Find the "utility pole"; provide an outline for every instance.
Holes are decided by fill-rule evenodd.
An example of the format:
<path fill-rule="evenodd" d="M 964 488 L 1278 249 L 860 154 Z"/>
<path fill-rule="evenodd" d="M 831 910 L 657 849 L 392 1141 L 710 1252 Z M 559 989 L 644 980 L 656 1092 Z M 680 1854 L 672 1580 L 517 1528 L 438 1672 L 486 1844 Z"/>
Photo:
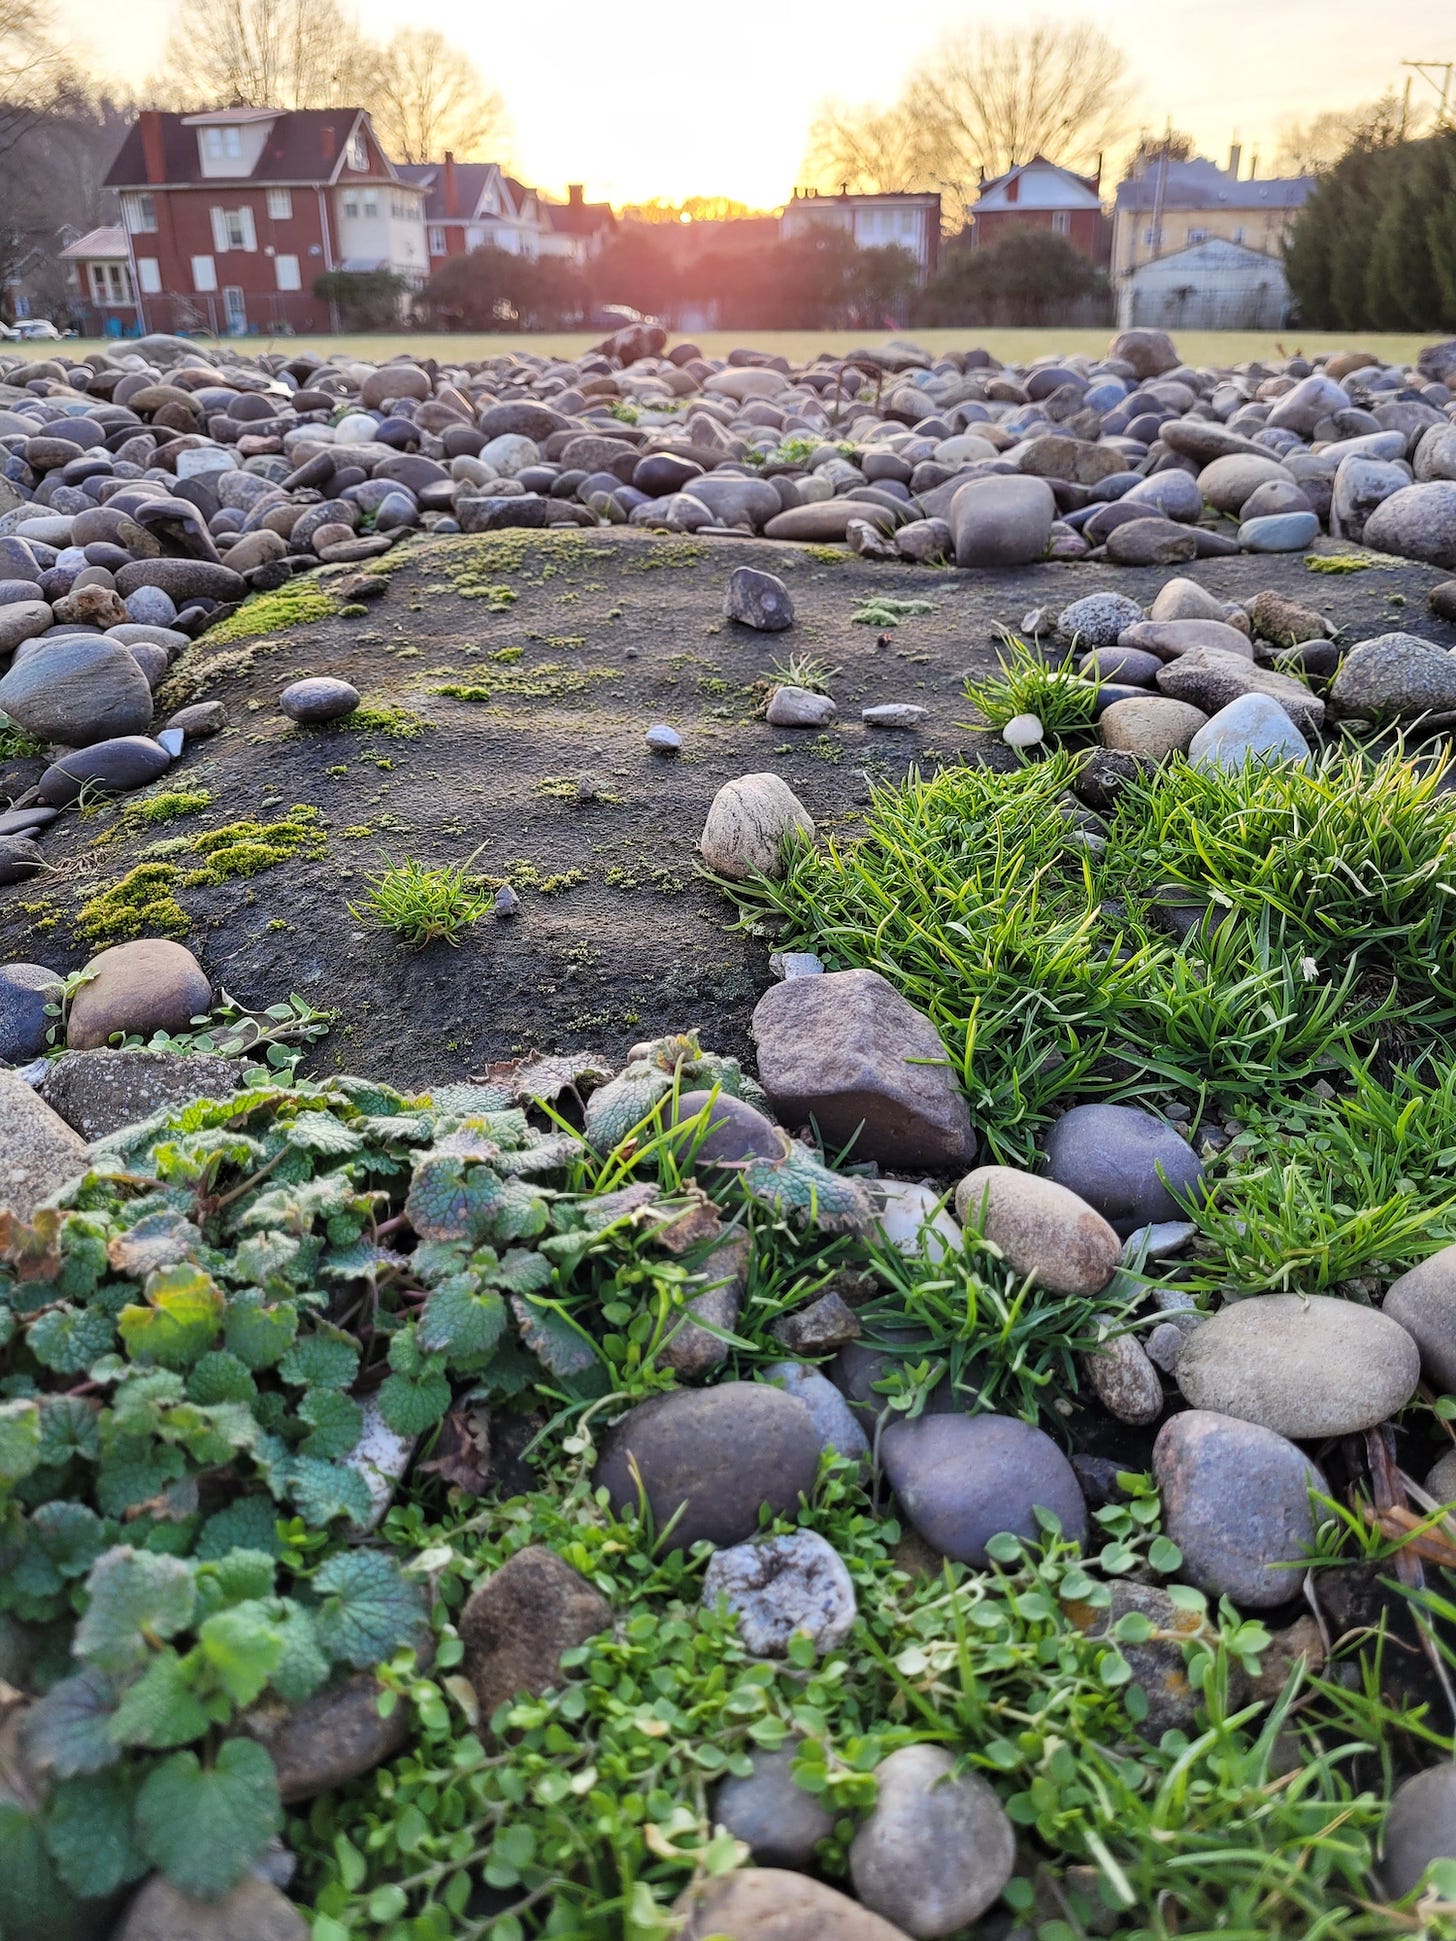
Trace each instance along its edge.
<path fill-rule="evenodd" d="M 1411 70 L 1425 81 L 1438 93 L 1439 99 L 1436 121 L 1437 128 L 1445 127 L 1448 101 L 1451 92 L 1453 69 L 1456 63 L 1427 60 L 1403 60 L 1400 65 Z M 1438 84 L 1437 75 L 1441 77 Z M 1409 87 L 1407 82 L 1407 99 Z"/>

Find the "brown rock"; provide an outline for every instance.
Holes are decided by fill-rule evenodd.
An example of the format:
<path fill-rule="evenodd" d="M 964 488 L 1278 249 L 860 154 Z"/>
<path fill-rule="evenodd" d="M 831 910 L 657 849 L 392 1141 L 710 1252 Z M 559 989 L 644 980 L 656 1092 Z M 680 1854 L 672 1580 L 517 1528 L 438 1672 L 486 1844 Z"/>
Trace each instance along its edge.
<path fill-rule="evenodd" d="M 770 989 L 755 1008 L 751 1026 L 759 1049 L 759 1076 L 781 1121 L 796 1127 L 814 1119 L 831 1149 L 854 1144 L 854 1157 L 906 1170 L 951 1171 L 973 1158 L 975 1145 L 966 1101 L 954 1078 L 935 1026 L 875 971 L 854 970 L 786 981 Z"/>
<path fill-rule="evenodd" d="M 140 1887 L 114 1933 L 113 1941 L 308 1941 L 309 1928 L 301 1913 L 277 1888 L 251 1873 L 222 1900 L 206 1903 L 194 1901 L 160 1875 L 153 1875 Z"/>
<path fill-rule="evenodd" d="M 828 1886 L 797 1873 L 771 1868 L 750 1868 L 712 1879 L 681 1897 L 675 1911 L 688 1918 L 679 1941 L 907 1941 L 903 1931 Z"/>
<path fill-rule="evenodd" d="M 7 1207 L 21 1218 L 29 1220 L 37 1204 L 66 1182 L 81 1175 L 87 1168 L 88 1150 L 84 1141 L 14 1072 L 0 1068 L 0 1208 Z"/>
<path fill-rule="evenodd" d="M 489 1721 L 502 1704 L 521 1696 L 538 1696 L 562 1682 L 561 1655 L 610 1627 L 613 1613 L 605 1598 L 549 1548 L 535 1544 L 519 1551 L 475 1588 L 461 1612 L 457 1625 L 464 1645 L 463 1668 L 476 1693 L 483 1722 Z"/>
<path fill-rule="evenodd" d="M 411 1734 L 411 1708 L 397 1703 L 388 1717 L 381 1717 L 377 1701 L 383 1688 L 371 1672 L 359 1672 L 293 1708 L 280 1704 L 256 1707 L 241 1717 L 240 1728 L 267 1749 L 277 1770 L 280 1795 L 287 1805 L 304 1801 L 368 1772 L 401 1751 Z"/>
<path fill-rule="evenodd" d="M 1009 1167 L 990 1165 L 976 1168 L 960 1182 L 955 1195 L 955 1211 L 964 1226 L 975 1229 L 1000 1250 L 1016 1275 L 1031 1277 L 1048 1292 L 1093 1296 L 1108 1284 L 1121 1262 L 1122 1243 L 1109 1223 L 1086 1202 L 1056 1182 Z"/>
<path fill-rule="evenodd" d="M 1261 693 L 1278 702 L 1305 736 L 1319 729 L 1325 715 L 1325 704 L 1293 677 L 1260 668 L 1234 655 L 1207 648 L 1197 648 L 1183 654 L 1163 668 L 1157 677 L 1159 689 L 1172 697 L 1188 701 L 1211 716 L 1245 693 Z"/>
<path fill-rule="evenodd" d="M 1157 1371 L 1137 1337 L 1127 1334 L 1113 1337 L 1102 1348 L 1082 1356 L 1082 1367 L 1090 1386 L 1100 1402 L 1116 1419 L 1134 1426 L 1144 1426 L 1157 1420 L 1163 1411 L 1164 1401 L 1161 1381 Z"/>
<path fill-rule="evenodd" d="M 1174 753 L 1186 752 L 1193 738 L 1209 717 L 1199 707 L 1156 696 L 1130 698 L 1113 704 L 1100 715 L 1098 726 L 1104 745 L 1111 750 L 1137 755 L 1159 761 Z"/>
<path fill-rule="evenodd" d="M 159 1030 L 174 1033 L 188 1030 L 192 1018 L 206 1013 L 211 1003 L 211 984 L 192 953 L 173 940 L 145 939 L 109 947 L 86 966 L 91 975 L 72 1000 L 67 1029 L 67 1049 L 88 1050 L 105 1046 L 114 1033 L 146 1037 Z"/>

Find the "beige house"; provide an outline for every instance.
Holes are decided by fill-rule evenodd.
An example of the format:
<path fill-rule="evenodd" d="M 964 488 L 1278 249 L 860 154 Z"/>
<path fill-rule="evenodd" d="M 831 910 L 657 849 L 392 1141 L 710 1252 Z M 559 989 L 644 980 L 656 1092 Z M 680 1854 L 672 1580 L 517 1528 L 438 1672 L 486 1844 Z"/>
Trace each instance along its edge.
<path fill-rule="evenodd" d="M 1153 160 L 1138 174 L 1118 185 L 1114 217 L 1112 277 L 1118 287 L 1137 269 L 1157 259 L 1218 239 L 1278 260 L 1291 223 L 1315 186 L 1315 177 L 1259 178 L 1252 174 L 1240 179 L 1241 150 L 1233 147 L 1226 170 L 1204 157 L 1184 162 Z"/>

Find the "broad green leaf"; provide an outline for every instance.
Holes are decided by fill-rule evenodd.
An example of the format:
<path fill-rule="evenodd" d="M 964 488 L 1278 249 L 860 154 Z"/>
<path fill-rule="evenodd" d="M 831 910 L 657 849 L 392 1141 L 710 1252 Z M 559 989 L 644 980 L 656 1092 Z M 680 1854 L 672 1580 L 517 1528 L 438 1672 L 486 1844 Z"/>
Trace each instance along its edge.
<path fill-rule="evenodd" d="M 251 1370 L 258 1371 L 272 1367 L 281 1361 L 295 1339 L 298 1323 L 297 1310 L 291 1304 L 267 1305 L 260 1294 L 250 1291 L 233 1297 L 229 1304 L 224 1333 L 225 1346 Z"/>
<path fill-rule="evenodd" d="M 43 1842 L 39 1820 L 17 1803 L 0 1798 L 0 1930 L 8 1941 L 52 1941 L 63 1923 L 77 1922 L 77 1910 L 60 1880 Z"/>
<path fill-rule="evenodd" d="M 241 1499 L 208 1518 L 203 1526 L 195 1547 L 198 1559 L 216 1559 L 224 1557 L 235 1548 L 245 1548 L 276 1556 L 282 1552 L 277 1532 L 278 1512 L 270 1497 L 253 1496 Z"/>
<path fill-rule="evenodd" d="M 284 1380 L 296 1386 L 342 1390 L 349 1388 L 357 1376 L 360 1350 L 357 1341 L 343 1330 L 324 1324 L 299 1339 L 283 1358 L 279 1371 Z"/>
<path fill-rule="evenodd" d="M 38 1771 L 61 1779 L 98 1772 L 115 1763 L 120 1754 L 108 1731 L 118 1697 L 112 1680 L 99 1670 L 87 1669 L 61 1681 L 27 1710 L 21 1729 L 28 1761 Z"/>
<path fill-rule="evenodd" d="M 248 1706 L 259 1696 L 284 1654 L 284 1638 L 260 1602 L 252 1601 L 218 1612 L 204 1621 L 198 1633 L 202 1651 L 223 1688 L 238 1707 Z"/>
<path fill-rule="evenodd" d="M 204 1768 L 194 1752 L 175 1752 L 148 1776 L 138 1795 L 136 1819 L 140 1843 L 148 1859 L 185 1893 L 198 1900 L 216 1900 L 234 1888 L 283 1822 L 274 1765 L 262 1745 L 236 1737 L 221 1744 L 212 1767 Z"/>
<path fill-rule="evenodd" d="M 0 1403 L 0 1488 L 12 1486 L 29 1475 L 39 1466 L 41 1458 L 41 1415 L 39 1403 L 31 1398 Z"/>
<path fill-rule="evenodd" d="M 364 1142 L 361 1136 L 355 1129 L 345 1125 L 325 1110 L 301 1112 L 289 1127 L 286 1135 L 289 1145 L 301 1151 L 328 1156 L 342 1156 L 358 1151 Z"/>
<path fill-rule="evenodd" d="M 207 1733 L 212 1722 L 196 1696 L 194 1654 L 184 1661 L 170 1645 L 155 1653 L 141 1677 L 123 1692 L 109 1727 L 109 1736 L 117 1744 L 165 1750 L 197 1740 Z"/>
<path fill-rule="evenodd" d="M 272 1597 L 276 1573 L 276 1563 L 271 1551 L 239 1547 L 215 1560 L 199 1566 L 197 1573 L 198 1594 L 196 1616 L 199 1621 L 226 1607 Z"/>
<path fill-rule="evenodd" d="M 100 1509 L 107 1516 L 117 1517 L 154 1497 L 168 1485 L 182 1477 L 186 1469 L 186 1461 L 180 1449 L 161 1446 L 141 1438 L 130 1438 L 118 1442 L 104 1450 L 97 1481 L 97 1498 Z"/>
<path fill-rule="evenodd" d="M 83 1397 L 63 1395 L 42 1396 L 40 1457 L 42 1466 L 59 1468 L 76 1456 L 89 1463 L 97 1460 L 100 1447 L 98 1410 Z"/>
<path fill-rule="evenodd" d="M 282 1644 L 279 1661 L 272 1674 L 271 1683 L 277 1695 L 290 1705 L 300 1703 L 320 1688 L 331 1676 L 332 1666 L 318 1639 L 315 1615 L 292 1599 L 275 1600 L 278 1614 L 276 1625 Z"/>
<path fill-rule="evenodd" d="M 320 1567 L 313 1580 L 313 1590 L 321 1599 L 316 1621 L 320 1643 L 332 1658 L 364 1670 L 389 1658 L 400 1645 L 414 1641 L 427 1613 L 421 1589 L 402 1574 L 393 1559 L 377 1551 L 358 1549 L 336 1553 Z"/>
<path fill-rule="evenodd" d="M 778 1214 L 798 1214 L 808 1226 L 824 1231 L 870 1232 L 875 1220 L 875 1207 L 865 1181 L 831 1171 L 798 1141 L 790 1141 L 788 1154 L 779 1160 L 760 1159 L 747 1162 L 737 1177 L 744 1193 Z"/>
<path fill-rule="evenodd" d="M 147 1307 L 132 1305 L 122 1309 L 118 1325 L 127 1350 L 134 1358 L 175 1369 L 188 1367 L 204 1353 L 216 1337 L 224 1313 L 225 1301 L 221 1290 L 201 1268 L 186 1264 L 156 1271 L 148 1277 L 144 1291 Z"/>
<path fill-rule="evenodd" d="M 510 1298 L 523 1343 L 535 1354 L 550 1373 L 562 1379 L 578 1376 L 597 1366 L 598 1357 L 591 1339 L 551 1304 L 533 1297 L 515 1295 Z"/>
<path fill-rule="evenodd" d="M 64 1883 L 78 1896 L 88 1899 L 103 1899 L 147 1872 L 147 1862 L 134 1831 L 135 1785 L 131 1775 L 118 1771 L 99 1776 L 74 1778 L 56 1787 L 44 1820 L 44 1839 Z"/>
<path fill-rule="evenodd" d="M 106 1671 L 123 1675 L 146 1659 L 152 1640 L 169 1638 L 190 1624 L 195 1604 L 195 1584 L 191 1568 L 182 1560 L 117 1545 L 97 1560 L 87 1581 L 88 1606 L 76 1632 L 75 1654 Z"/>
<path fill-rule="evenodd" d="M 32 1512 L 30 1522 L 33 1535 L 61 1577 L 69 1578 L 83 1575 L 89 1571 L 106 1544 L 106 1531 L 101 1519 L 86 1506 L 72 1499 L 59 1499 L 38 1507 Z"/>
<path fill-rule="evenodd" d="M 224 1350 L 216 1350 L 203 1355 L 192 1369 L 188 1379 L 187 1392 L 190 1400 L 204 1406 L 230 1402 L 251 1405 L 257 1395 L 257 1385 L 246 1363 L 237 1354 Z"/>
<path fill-rule="evenodd" d="M 364 1417 L 361 1407 L 352 1397 L 337 1390 L 313 1389 L 301 1398 L 298 1408 L 299 1417 L 310 1426 L 312 1432 L 301 1445 L 301 1454 L 326 1460 L 345 1456 L 358 1443 Z"/>
<path fill-rule="evenodd" d="M 411 1226 L 422 1240 L 443 1241 L 486 1238 L 492 1209 L 504 1191 L 501 1181 L 484 1166 L 459 1157 L 431 1155 L 417 1164 L 404 1209 Z"/>
<path fill-rule="evenodd" d="M 115 1324 L 111 1316 L 100 1309 L 63 1306 L 39 1317 L 27 1331 L 27 1345 L 40 1363 L 58 1374 L 74 1376 L 84 1373 L 102 1355 L 109 1351 L 115 1340 Z"/>
<path fill-rule="evenodd" d="M 363 1528 L 370 1519 L 372 1505 L 368 1487 L 358 1471 L 341 1463 L 300 1456 L 288 1465 L 288 1485 L 299 1512 L 311 1527 L 323 1528 L 338 1517 L 347 1517 L 356 1527 Z"/>
<path fill-rule="evenodd" d="M 419 1342 L 428 1351 L 441 1351 L 454 1358 L 484 1354 L 493 1349 L 504 1330 L 508 1318 L 502 1296 L 490 1288 L 477 1292 L 469 1274 L 461 1274 L 434 1290 L 427 1299 L 419 1323 Z"/>
<path fill-rule="evenodd" d="M 449 1407 L 451 1396 L 450 1382 L 443 1374 L 433 1373 L 417 1378 L 395 1373 L 387 1377 L 379 1391 L 379 1410 L 388 1426 L 403 1437 L 418 1437 L 442 1419 Z"/>

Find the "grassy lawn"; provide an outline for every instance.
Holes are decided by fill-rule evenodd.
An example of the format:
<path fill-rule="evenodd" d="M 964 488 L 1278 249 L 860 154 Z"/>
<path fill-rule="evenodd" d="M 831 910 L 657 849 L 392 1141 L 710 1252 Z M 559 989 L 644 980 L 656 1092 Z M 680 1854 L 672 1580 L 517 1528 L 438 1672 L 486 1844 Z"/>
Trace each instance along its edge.
<path fill-rule="evenodd" d="M 934 351 L 983 346 L 1005 363 L 1021 362 L 1050 353 L 1098 355 L 1106 350 L 1113 334 L 1110 330 L 984 329 L 971 325 L 944 329 L 908 329 L 899 333 L 833 330 L 815 331 L 673 333 L 677 337 L 691 336 L 708 356 L 724 356 L 735 346 L 752 347 L 802 361 L 821 351 L 840 353 L 862 346 L 883 345 L 897 335 Z M 538 335 L 402 333 L 392 334 L 295 338 L 248 338 L 237 343 L 246 354 L 300 348 L 373 362 L 401 353 L 444 361 L 481 359 L 517 350 L 572 358 L 601 340 L 600 333 L 546 333 Z M 1409 362 L 1429 338 L 1414 334 L 1366 333 L 1343 335 L 1292 329 L 1287 333 L 1201 332 L 1174 333 L 1181 353 L 1193 364 L 1222 367 L 1253 359 L 1275 359 L 1292 354 L 1362 347 L 1392 362 Z M 71 339 L 59 345 L 40 342 L 3 345 L 3 351 L 40 359 L 58 352 L 77 357 L 97 349 L 126 349 L 125 342 Z M 198 340 L 201 351 L 211 340 Z"/>

